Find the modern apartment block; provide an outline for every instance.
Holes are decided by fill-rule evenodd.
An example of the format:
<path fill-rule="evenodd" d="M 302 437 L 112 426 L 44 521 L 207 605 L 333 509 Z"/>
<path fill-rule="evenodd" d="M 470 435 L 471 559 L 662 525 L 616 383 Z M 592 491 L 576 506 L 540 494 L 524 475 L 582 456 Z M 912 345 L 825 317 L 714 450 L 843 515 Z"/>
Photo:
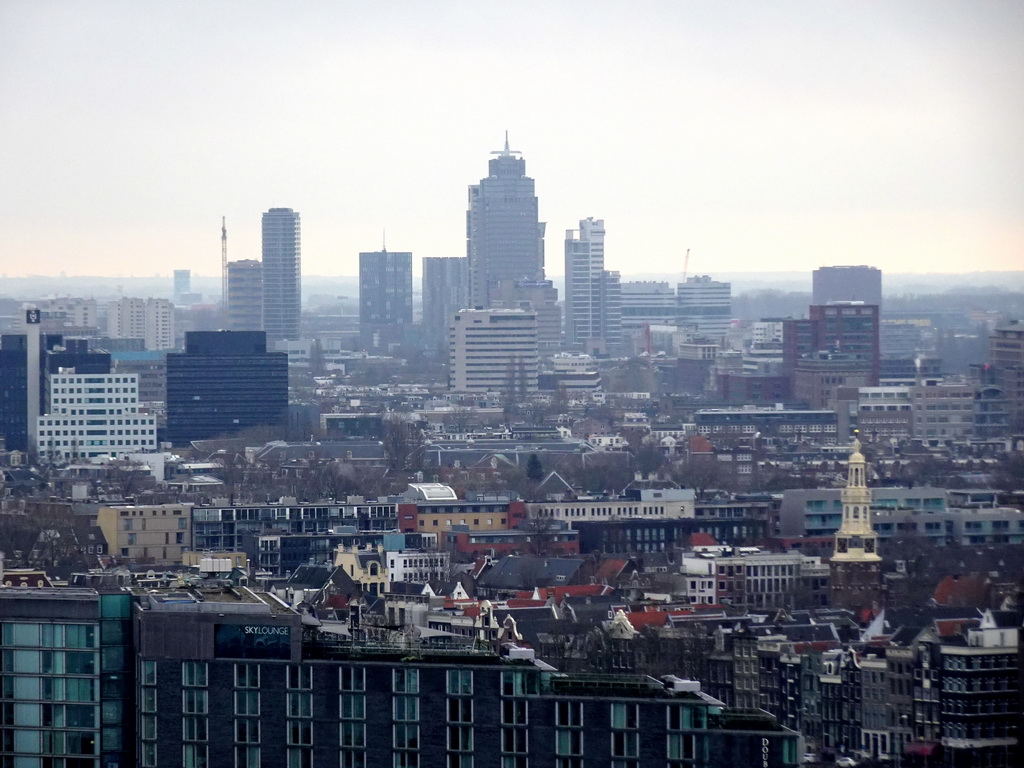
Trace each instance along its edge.
<path fill-rule="evenodd" d="M 288 384 L 287 353 L 266 351 L 266 333 L 251 331 L 187 332 L 185 352 L 167 354 L 167 440 L 179 445 L 198 440 L 235 433 L 252 426 L 281 424 L 286 416 L 288 404 Z"/>
<path fill-rule="evenodd" d="M 538 368 L 537 314 L 533 311 L 506 309 L 464 310 L 454 316 L 450 338 L 449 353 L 450 366 L 449 389 L 455 392 L 484 392 L 491 391 L 508 392 L 518 397 L 537 390 Z"/>
<path fill-rule="evenodd" d="M 48 414 L 39 417 L 36 449 L 40 459 L 51 462 L 104 457 L 119 458 L 131 453 L 149 452 L 156 450 L 156 417 L 139 409 L 138 378 L 135 374 L 82 374 L 74 373 L 50 374 L 48 389 Z"/>
<path fill-rule="evenodd" d="M 146 350 L 169 350 L 175 347 L 174 305 L 170 300 L 153 298 L 123 298 L 109 303 L 107 309 L 107 333 L 110 338 L 143 338 Z"/>
<path fill-rule="evenodd" d="M 226 322 L 228 330 L 241 331 L 260 331 L 263 327 L 263 270 L 261 262 L 257 260 L 240 260 L 227 263 L 227 275 Z"/>
<path fill-rule="evenodd" d="M 464 257 L 427 257 L 422 260 L 422 285 L 423 339 L 425 347 L 431 351 L 446 354 L 447 350 L 449 328 L 455 314 L 462 309 L 469 308 L 468 287 L 468 260 Z"/>
<path fill-rule="evenodd" d="M 126 504 L 113 506 L 101 506 L 97 513 L 97 526 L 101 529 L 108 544 L 109 552 L 123 562 L 150 563 L 156 565 L 170 565 L 182 562 L 183 553 L 191 549 L 191 526 L 192 504 L 170 504 L 140 505 Z"/>
<path fill-rule="evenodd" d="M 262 214 L 262 236 L 263 328 L 270 343 L 282 340 L 295 340 L 300 338 L 301 288 L 301 237 L 300 214 L 289 208 L 273 208 Z"/>
<path fill-rule="evenodd" d="M 579 221 L 579 230 L 567 230 L 565 244 L 565 344 L 571 347 L 607 353 L 609 349 L 617 350 L 622 341 L 622 299 L 619 273 L 605 270 L 604 221 L 590 218 Z"/>
<path fill-rule="evenodd" d="M 526 175 L 524 160 L 519 152 L 510 150 L 507 135 L 504 149 L 495 153 L 488 165 L 488 176 L 468 189 L 467 232 L 467 246 L 470 306 L 488 308 L 496 297 L 495 292 L 500 284 L 526 280 L 536 280 L 544 278 L 544 224 L 539 221 L 534 180 Z"/>

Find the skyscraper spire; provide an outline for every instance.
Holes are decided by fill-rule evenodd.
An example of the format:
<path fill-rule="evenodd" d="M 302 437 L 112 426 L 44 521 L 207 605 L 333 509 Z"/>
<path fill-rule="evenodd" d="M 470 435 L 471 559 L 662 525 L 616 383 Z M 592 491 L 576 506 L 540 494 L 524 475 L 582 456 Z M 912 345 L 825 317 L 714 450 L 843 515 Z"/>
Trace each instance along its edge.
<path fill-rule="evenodd" d="M 227 310 L 228 278 L 227 257 L 227 242 L 226 217 L 222 215 L 222 234 L 221 239 L 222 251 L 221 256 L 222 278 L 222 291 L 221 304 L 223 312 L 226 316 Z"/>
<path fill-rule="evenodd" d="M 505 135 L 504 151 L 507 155 L 510 151 L 510 147 L 509 142 L 508 131 L 506 128 Z"/>

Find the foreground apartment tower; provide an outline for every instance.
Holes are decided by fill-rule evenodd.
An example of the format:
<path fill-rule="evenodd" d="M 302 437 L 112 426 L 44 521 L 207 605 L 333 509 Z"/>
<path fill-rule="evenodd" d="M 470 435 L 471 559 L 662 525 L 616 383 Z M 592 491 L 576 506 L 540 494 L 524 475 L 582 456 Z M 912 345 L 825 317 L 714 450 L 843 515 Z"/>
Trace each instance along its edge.
<path fill-rule="evenodd" d="M 470 186 L 467 216 L 467 253 L 469 265 L 470 306 L 488 308 L 497 296 L 497 289 L 502 284 L 524 280 L 531 281 L 543 279 L 544 261 L 543 238 L 545 225 L 538 220 L 538 204 L 534 180 L 525 174 L 525 161 L 519 152 L 510 150 L 507 135 L 504 149 L 493 153 L 495 157 L 489 161 L 489 174 L 477 184 Z"/>
<path fill-rule="evenodd" d="M 289 208 L 273 208 L 262 215 L 263 327 L 267 334 L 268 343 L 283 340 L 296 340 L 300 338 L 301 278 L 300 231 L 300 214 Z"/>

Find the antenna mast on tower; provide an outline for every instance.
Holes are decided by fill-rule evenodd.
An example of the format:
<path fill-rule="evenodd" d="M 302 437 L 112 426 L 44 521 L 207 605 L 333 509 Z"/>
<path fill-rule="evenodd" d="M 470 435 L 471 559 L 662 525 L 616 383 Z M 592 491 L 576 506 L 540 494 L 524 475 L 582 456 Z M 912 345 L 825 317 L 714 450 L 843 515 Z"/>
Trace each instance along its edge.
<path fill-rule="evenodd" d="M 222 216 L 222 224 L 221 243 L 222 247 L 221 256 L 222 278 L 222 310 L 226 315 L 227 309 L 228 280 L 227 259 L 227 242 L 226 217 Z"/>

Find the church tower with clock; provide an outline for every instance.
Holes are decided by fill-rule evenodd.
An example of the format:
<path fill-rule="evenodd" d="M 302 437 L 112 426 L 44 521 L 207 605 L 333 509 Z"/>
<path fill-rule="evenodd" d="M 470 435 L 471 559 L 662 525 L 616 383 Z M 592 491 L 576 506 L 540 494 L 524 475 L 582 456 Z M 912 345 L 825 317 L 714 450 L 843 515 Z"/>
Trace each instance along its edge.
<path fill-rule="evenodd" d="M 877 551 L 877 535 L 872 526 L 871 503 L 872 495 L 866 481 L 866 463 L 859 440 L 855 440 L 848 464 L 848 482 L 841 494 L 843 514 L 841 527 L 835 535 L 835 546 L 830 565 L 831 574 L 831 601 L 833 607 L 849 609 L 857 613 L 865 609 L 881 606 L 881 558 Z"/>

